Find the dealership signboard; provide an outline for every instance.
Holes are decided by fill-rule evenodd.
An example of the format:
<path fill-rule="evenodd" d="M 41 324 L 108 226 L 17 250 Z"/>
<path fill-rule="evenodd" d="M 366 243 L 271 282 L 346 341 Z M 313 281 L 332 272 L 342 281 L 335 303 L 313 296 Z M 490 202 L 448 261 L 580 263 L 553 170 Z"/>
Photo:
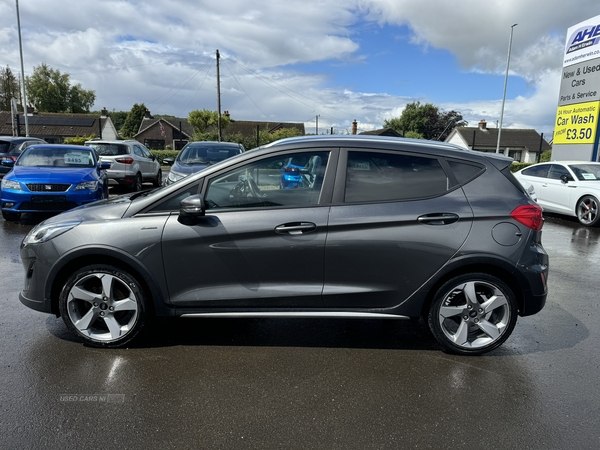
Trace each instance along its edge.
<path fill-rule="evenodd" d="M 561 78 L 561 84 L 554 133 L 552 158 L 556 160 L 576 160 L 599 161 L 598 145 L 600 134 L 598 128 L 600 113 L 600 15 L 578 24 L 568 29 Z"/>

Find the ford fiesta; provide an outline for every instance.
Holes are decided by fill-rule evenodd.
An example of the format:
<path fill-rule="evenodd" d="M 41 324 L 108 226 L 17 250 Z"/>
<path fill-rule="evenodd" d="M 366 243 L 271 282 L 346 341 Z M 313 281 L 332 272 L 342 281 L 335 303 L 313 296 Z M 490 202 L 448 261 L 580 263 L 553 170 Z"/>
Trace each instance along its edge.
<path fill-rule="evenodd" d="M 26 278 L 20 301 L 36 310 L 61 316 L 68 328 L 90 346 L 115 347 L 126 345 L 141 331 L 151 315 L 193 317 L 321 317 L 393 319 L 424 318 L 436 339 L 448 351 L 468 355 L 482 354 L 500 346 L 512 333 L 518 317 L 535 314 L 543 308 L 547 294 L 548 256 L 541 243 L 542 211 L 510 173 L 511 158 L 476 152 L 437 142 L 390 138 L 319 136 L 287 139 L 235 156 L 161 189 L 122 196 L 70 211 L 40 223 L 23 240 L 20 251 Z M 290 190 L 281 186 L 281 171 L 292 158 L 314 161 L 314 180 Z"/>

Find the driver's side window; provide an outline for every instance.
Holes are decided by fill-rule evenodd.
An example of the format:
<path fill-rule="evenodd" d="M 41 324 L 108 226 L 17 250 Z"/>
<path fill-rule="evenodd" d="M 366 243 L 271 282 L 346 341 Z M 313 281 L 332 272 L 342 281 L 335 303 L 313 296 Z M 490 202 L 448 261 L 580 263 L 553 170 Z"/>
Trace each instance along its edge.
<path fill-rule="evenodd" d="M 329 155 L 328 151 L 314 151 L 310 152 L 293 153 L 267 158 L 218 175 L 209 181 L 205 197 L 206 206 L 208 210 L 220 209 L 295 206 L 308 206 L 318 204 Z"/>

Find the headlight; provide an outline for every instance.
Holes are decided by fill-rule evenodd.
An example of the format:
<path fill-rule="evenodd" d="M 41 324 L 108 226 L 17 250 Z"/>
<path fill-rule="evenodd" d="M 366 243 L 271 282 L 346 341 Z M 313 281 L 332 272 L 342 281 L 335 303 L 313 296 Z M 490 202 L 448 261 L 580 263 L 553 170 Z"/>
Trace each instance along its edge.
<path fill-rule="evenodd" d="M 81 219 L 75 221 L 71 221 L 59 223 L 54 223 L 48 224 L 42 223 L 33 228 L 26 236 L 23 241 L 22 245 L 36 244 L 46 242 L 68 231 L 81 223 Z"/>
<path fill-rule="evenodd" d="M 96 190 L 98 187 L 98 181 L 91 181 L 87 182 L 83 182 L 78 184 L 75 188 L 75 190 Z"/>
<path fill-rule="evenodd" d="M 1 184 L 1 188 L 3 189 L 22 190 L 20 183 L 16 181 L 8 180 L 5 178 L 3 178 Z"/>
<path fill-rule="evenodd" d="M 168 177 L 168 181 L 172 183 L 173 183 L 187 176 L 187 175 L 182 174 L 171 170 L 169 173 Z"/>

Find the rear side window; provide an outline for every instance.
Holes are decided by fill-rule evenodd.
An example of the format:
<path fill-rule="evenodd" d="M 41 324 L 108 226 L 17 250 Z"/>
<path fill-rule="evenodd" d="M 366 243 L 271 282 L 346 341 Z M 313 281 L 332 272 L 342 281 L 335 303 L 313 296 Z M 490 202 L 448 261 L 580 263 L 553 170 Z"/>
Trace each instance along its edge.
<path fill-rule="evenodd" d="M 521 172 L 523 175 L 546 178 L 548 176 L 548 172 L 549 166 L 548 164 L 544 165 L 538 165 L 530 167 L 525 169 Z"/>
<path fill-rule="evenodd" d="M 2 141 L 0 141 L 0 153 L 7 153 L 10 151 L 11 147 L 11 146 L 10 142 Z"/>
<path fill-rule="evenodd" d="M 106 143 L 91 143 L 87 145 L 95 149 L 98 155 L 103 156 L 114 156 L 128 154 L 128 147 L 122 144 Z"/>
<path fill-rule="evenodd" d="M 401 201 L 441 195 L 447 192 L 449 184 L 447 176 L 438 159 L 412 155 L 388 153 L 349 151 L 346 178 L 345 202 Z"/>

